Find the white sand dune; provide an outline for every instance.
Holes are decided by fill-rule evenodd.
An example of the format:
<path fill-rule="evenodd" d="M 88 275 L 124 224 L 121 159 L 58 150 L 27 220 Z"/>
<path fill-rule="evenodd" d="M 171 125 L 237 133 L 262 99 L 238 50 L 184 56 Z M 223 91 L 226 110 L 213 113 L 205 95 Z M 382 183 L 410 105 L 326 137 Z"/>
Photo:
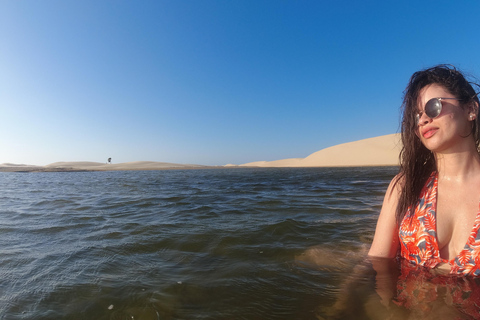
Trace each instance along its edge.
<path fill-rule="evenodd" d="M 352 142 L 350 142 L 330 147 L 316 152 L 304 158 L 298 158 L 270 161 L 260 161 L 247 163 L 239 166 L 260 167 L 326 167 L 349 166 L 391 166 L 398 165 L 399 157 L 399 153 L 401 149 L 400 134 L 391 134 Z"/>
<path fill-rule="evenodd" d="M 349 166 L 391 166 L 398 165 L 398 158 L 401 147 L 400 137 L 399 133 L 382 136 L 341 144 L 318 151 L 304 158 L 295 158 L 272 161 L 260 161 L 243 164 L 238 166 L 230 164 L 223 167 L 326 167 Z M 12 172 L 17 171 L 98 171 L 127 170 L 157 170 L 180 169 L 217 168 L 219 167 L 207 166 L 192 164 L 179 164 L 163 162 L 144 161 L 140 161 L 112 164 L 82 161 L 83 162 L 57 162 L 44 166 L 5 163 L 0 165 L 0 171 L 8 171 Z"/>
<path fill-rule="evenodd" d="M 4 164 L 0 164 L 0 167 L 20 167 L 18 168 L 25 167 L 36 167 L 33 165 L 20 164 L 6 163 L 2 163 Z"/>

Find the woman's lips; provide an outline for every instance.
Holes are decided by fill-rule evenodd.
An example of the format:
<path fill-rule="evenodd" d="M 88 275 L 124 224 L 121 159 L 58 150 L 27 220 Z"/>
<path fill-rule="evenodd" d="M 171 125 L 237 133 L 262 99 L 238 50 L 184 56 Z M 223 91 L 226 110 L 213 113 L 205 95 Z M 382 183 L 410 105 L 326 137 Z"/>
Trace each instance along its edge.
<path fill-rule="evenodd" d="M 423 130 L 422 129 L 422 134 L 424 138 L 428 138 L 427 139 L 431 137 L 435 134 L 438 129 L 439 128 L 427 128 Z"/>

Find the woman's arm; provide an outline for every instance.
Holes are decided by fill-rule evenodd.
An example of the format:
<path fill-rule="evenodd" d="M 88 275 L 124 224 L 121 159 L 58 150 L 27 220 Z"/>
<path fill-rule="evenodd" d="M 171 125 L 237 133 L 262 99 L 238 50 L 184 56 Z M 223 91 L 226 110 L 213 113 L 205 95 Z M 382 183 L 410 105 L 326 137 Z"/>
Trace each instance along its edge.
<path fill-rule="evenodd" d="M 369 256 L 387 258 L 393 258 L 396 256 L 399 244 L 398 229 L 396 218 L 396 209 L 403 184 L 397 175 L 390 183 L 385 196 L 380 214 L 377 223 L 374 239 L 368 254 Z"/>

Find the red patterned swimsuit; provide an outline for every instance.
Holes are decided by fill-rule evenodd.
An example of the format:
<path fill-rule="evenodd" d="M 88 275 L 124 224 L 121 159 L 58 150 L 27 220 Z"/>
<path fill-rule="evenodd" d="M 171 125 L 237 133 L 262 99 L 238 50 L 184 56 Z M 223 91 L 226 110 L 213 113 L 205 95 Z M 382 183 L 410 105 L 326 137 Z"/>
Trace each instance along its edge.
<path fill-rule="evenodd" d="M 451 274 L 480 276 L 480 234 L 478 234 L 480 226 L 480 209 L 477 214 L 474 225 L 464 249 L 453 259 L 449 261 L 440 257 L 436 233 L 436 209 L 438 181 L 436 172 L 433 172 L 427 181 L 421 192 L 419 200 L 416 205 L 414 211 L 410 206 L 399 228 L 399 234 L 401 246 L 401 257 L 415 264 L 431 268 L 435 267 L 440 263 L 449 263 L 451 267 Z"/>

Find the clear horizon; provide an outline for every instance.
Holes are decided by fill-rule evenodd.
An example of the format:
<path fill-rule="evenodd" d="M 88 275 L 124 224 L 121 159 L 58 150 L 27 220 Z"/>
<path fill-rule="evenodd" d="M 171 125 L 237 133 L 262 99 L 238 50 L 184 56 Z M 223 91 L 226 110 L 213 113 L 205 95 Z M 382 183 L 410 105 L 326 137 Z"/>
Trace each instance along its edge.
<path fill-rule="evenodd" d="M 82 161 L 105 162 L 110 156 L 115 163 L 138 161 L 153 161 L 185 164 L 222 165 L 305 157 L 319 150 L 339 144 L 398 132 L 403 90 L 413 72 L 441 63 L 452 64 L 468 74 L 480 77 L 475 17 L 480 8 L 479 2 L 415 1 L 394 2 L 254 1 L 56 1 L 0 1 L 0 137 L 0 163 L 44 165 L 60 161 Z"/>

